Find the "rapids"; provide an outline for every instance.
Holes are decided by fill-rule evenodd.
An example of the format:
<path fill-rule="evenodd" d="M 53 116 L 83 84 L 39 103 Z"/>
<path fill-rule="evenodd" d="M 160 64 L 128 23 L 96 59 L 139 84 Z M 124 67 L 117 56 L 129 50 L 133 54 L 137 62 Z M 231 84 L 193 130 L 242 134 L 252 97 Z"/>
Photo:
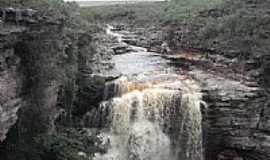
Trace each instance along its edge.
<path fill-rule="evenodd" d="M 106 153 L 102 154 L 99 153 L 95 155 L 94 160 L 203 160 L 202 133 L 201 123 L 202 119 L 200 108 L 202 95 L 201 96 L 200 88 L 194 81 L 181 74 L 174 67 L 170 66 L 168 60 L 163 59 L 159 54 L 148 52 L 144 48 L 133 46 L 126 43 L 124 44 L 134 48 L 134 51 L 119 55 L 115 55 L 112 60 L 115 65 L 115 70 L 123 74 L 123 76 L 113 81 L 107 83 L 104 95 L 104 100 L 97 109 L 92 112 L 92 122 L 93 126 L 101 130 L 99 137 L 108 149 Z M 117 43 L 123 43 L 123 33 L 112 31 L 113 27 L 109 26 L 107 30 L 107 34 L 117 39 Z"/>

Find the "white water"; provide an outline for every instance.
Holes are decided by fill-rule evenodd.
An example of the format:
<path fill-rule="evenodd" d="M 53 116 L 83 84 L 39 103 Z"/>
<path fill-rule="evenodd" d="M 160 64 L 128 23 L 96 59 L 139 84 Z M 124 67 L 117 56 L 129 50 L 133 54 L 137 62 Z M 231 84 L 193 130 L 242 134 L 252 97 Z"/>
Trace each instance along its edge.
<path fill-rule="evenodd" d="M 132 45 L 128 45 L 127 43 L 123 42 L 123 40 L 124 34 L 119 33 L 110 31 L 113 29 L 113 26 L 109 25 L 107 25 L 107 27 L 106 31 L 107 35 L 111 36 L 112 37 L 116 38 L 117 42 L 121 45 L 125 45 L 129 46 L 130 50 L 132 50 L 138 52 L 147 52 L 147 49 L 145 48 Z"/>
<path fill-rule="evenodd" d="M 100 137 L 104 144 L 108 146 L 108 151 L 104 154 L 97 153 L 94 159 L 97 160 L 203 160 L 201 121 L 202 121 L 200 109 L 201 97 L 200 89 L 196 83 L 192 80 L 187 79 L 177 73 L 174 68 L 170 67 L 165 60 L 153 53 L 138 50 L 137 52 L 131 52 L 126 54 L 114 56 L 113 60 L 116 70 L 124 74 L 122 77 L 112 82 L 107 83 L 104 95 L 104 101 L 93 115 L 98 124 L 102 127 Z M 122 34 L 111 32 L 111 27 L 107 31 L 108 34 L 117 38 L 119 43 L 123 43 L 121 41 Z"/>

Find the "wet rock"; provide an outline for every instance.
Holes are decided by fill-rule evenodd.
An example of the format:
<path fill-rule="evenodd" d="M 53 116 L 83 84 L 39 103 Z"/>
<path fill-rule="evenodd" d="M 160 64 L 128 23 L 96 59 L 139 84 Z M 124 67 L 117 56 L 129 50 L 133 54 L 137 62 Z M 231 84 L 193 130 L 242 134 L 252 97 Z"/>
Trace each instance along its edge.
<path fill-rule="evenodd" d="M 112 48 L 114 52 L 114 54 L 119 55 L 119 54 L 123 54 L 128 52 L 128 45 L 124 44 L 120 44 L 116 46 L 113 46 Z"/>
<path fill-rule="evenodd" d="M 108 89 L 104 92 L 111 95 L 111 97 L 102 102 L 98 108 L 88 113 L 86 120 L 87 124 L 91 124 L 95 127 L 102 128 L 101 136 L 104 144 L 108 142 L 109 147 L 106 154 L 97 154 L 94 159 L 117 159 L 121 160 L 130 159 L 147 159 L 151 160 L 158 159 L 174 159 L 197 160 L 203 159 L 202 155 L 201 136 L 201 116 L 199 107 L 201 95 L 198 86 L 192 81 L 179 82 L 176 75 L 166 75 L 160 74 L 156 78 L 164 83 L 159 84 L 154 82 L 150 86 L 151 80 L 146 77 L 144 85 L 141 78 L 139 82 L 128 81 L 128 79 L 123 77 L 107 85 Z"/>
<path fill-rule="evenodd" d="M 258 81 L 262 77 L 266 79 L 264 83 L 269 85 L 269 70 L 266 66 L 262 69 L 259 68 L 261 64 L 259 59 L 252 59 L 245 62 L 245 66 L 248 74 L 244 75 L 238 58 L 226 56 L 219 54 L 208 54 L 207 57 L 193 57 L 188 54 L 187 57 L 165 56 L 167 59 L 174 60 L 182 64 L 187 62 L 188 70 L 193 69 L 199 66 L 206 66 L 202 72 L 196 70 L 192 73 L 192 77 L 199 81 L 203 93 L 203 99 L 206 103 L 208 107 L 202 107 L 203 116 L 204 146 L 207 160 L 266 160 L 270 159 L 269 137 L 270 109 L 266 96 Z M 181 48 L 181 45 L 190 46 L 189 41 L 185 41 L 184 34 L 188 35 L 189 31 L 185 25 L 177 30 L 173 30 L 163 35 L 156 31 L 150 31 L 146 34 L 144 30 L 136 34 L 141 38 L 136 45 L 147 47 L 150 51 L 167 53 L 165 49 L 170 47 Z M 216 72 L 208 69 L 209 65 L 212 65 Z M 113 86 L 109 89 L 122 89 L 118 86 Z M 134 43 L 136 42 L 128 38 L 127 43 Z M 169 45 L 164 45 L 164 35 Z M 235 50 L 228 54 L 236 55 Z M 110 93 L 110 99 L 114 93 Z M 212 49 L 207 50 L 212 53 Z M 266 57 L 261 59 L 269 59 Z"/>
<path fill-rule="evenodd" d="M 113 31 L 121 31 L 125 29 L 127 27 L 123 24 L 114 24 L 112 30 Z"/>
<path fill-rule="evenodd" d="M 232 150 L 228 150 L 224 151 L 220 154 L 219 155 L 217 160 L 245 160 L 240 156 L 239 156 L 237 152 Z"/>
<path fill-rule="evenodd" d="M 130 45 L 137 45 L 138 43 L 138 37 L 135 35 L 129 35 L 121 37 L 124 39 L 122 41 Z"/>
<path fill-rule="evenodd" d="M 79 70 L 78 81 L 79 88 L 78 99 L 78 104 L 74 111 L 74 115 L 77 115 L 80 120 L 84 114 L 85 115 L 82 121 L 86 119 L 88 112 L 95 108 L 103 99 L 105 83 L 112 80 L 116 79 L 122 75 L 116 72 L 113 72 L 113 65 L 110 60 L 114 53 L 112 47 L 111 49 L 110 40 L 107 35 L 105 35 L 102 33 L 98 33 L 92 37 L 95 41 L 93 42 L 89 39 L 85 44 L 81 46 L 80 50 L 85 51 L 85 50 L 91 53 L 91 57 L 87 57 L 87 59 L 82 57 L 81 61 L 86 63 L 82 63 Z M 90 52 L 89 49 L 93 49 Z"/>

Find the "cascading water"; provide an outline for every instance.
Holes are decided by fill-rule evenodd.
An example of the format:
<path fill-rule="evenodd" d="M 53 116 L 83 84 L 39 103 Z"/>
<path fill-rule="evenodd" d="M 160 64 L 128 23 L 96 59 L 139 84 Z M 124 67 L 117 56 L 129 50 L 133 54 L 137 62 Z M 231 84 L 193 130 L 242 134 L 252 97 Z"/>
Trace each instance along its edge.
<path fill-rule="evenodd" d="M 107 153 L 103 154 L 99 153 L 95 155 L 95 160 L 203 160 L 201 120 L 200 104 L 201 102 L 201 96 L 200 89 L 196 83 L 176 73 L 178 72 L 173 73 L 171 69 L 162 70 L 162 68 L 170 68 L 162 58 L 154 56 L 150 53 L 141 51 L 136 53 L 128 53 L 130 60 L 133 60 L 133 63 L 142 63 L 145 71 L 140 70 L 134 71 L 134 68 L 120 66 L 126 66 L 125 55 L 119 55 L 114 60 L 117 69 L 126 75 L 120 78 L 106 84 L 104 96 L 104 100 L 96 110 L 92 114 L 92 123 L 94 127 L 101 128 L 101 133 L 99 136 L 102 141 L 108 148 Z M 153 59 L 158 61 L 160 63 L 153 63 Z M 114 36 L 120 34 L 113 34 Z"/>

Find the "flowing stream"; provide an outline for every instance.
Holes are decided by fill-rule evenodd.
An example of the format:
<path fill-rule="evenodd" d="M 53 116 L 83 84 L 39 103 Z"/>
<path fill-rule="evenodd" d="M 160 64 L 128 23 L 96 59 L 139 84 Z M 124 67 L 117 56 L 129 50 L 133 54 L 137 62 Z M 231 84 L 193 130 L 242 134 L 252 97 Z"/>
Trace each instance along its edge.
<path fill-rule="evenodd" d="M 117 43 L 131 47 L 132 51 L 122 54 L 114 56 L 112 60 L 115 65 L 115 69 L 124 75 L 119 78 L 107 83 L 104 95 L 104 101 L 100 104 L 99 108 L 93 111 L 92 124 L 101 130 L 100 137 L 104 145 L 108 147 L 107 153 L 102 154 L 99 153 L 95 155 L 95 160 L 203 160 L 202 135 L 201 123 L 202 119 L 200 110 L 201 96 L 200 89 L 196 82 L 179 73 L 176 68 L 170 66 L 168 60 L 163 59 L 156 53 L 147 52 L 145 48 L 129 45 L 123 42 L 124 34 L 119 31 L 112 31 L 113 27 L 109 26 L 107 32 L 111 36 L 117 39 Z"/>

